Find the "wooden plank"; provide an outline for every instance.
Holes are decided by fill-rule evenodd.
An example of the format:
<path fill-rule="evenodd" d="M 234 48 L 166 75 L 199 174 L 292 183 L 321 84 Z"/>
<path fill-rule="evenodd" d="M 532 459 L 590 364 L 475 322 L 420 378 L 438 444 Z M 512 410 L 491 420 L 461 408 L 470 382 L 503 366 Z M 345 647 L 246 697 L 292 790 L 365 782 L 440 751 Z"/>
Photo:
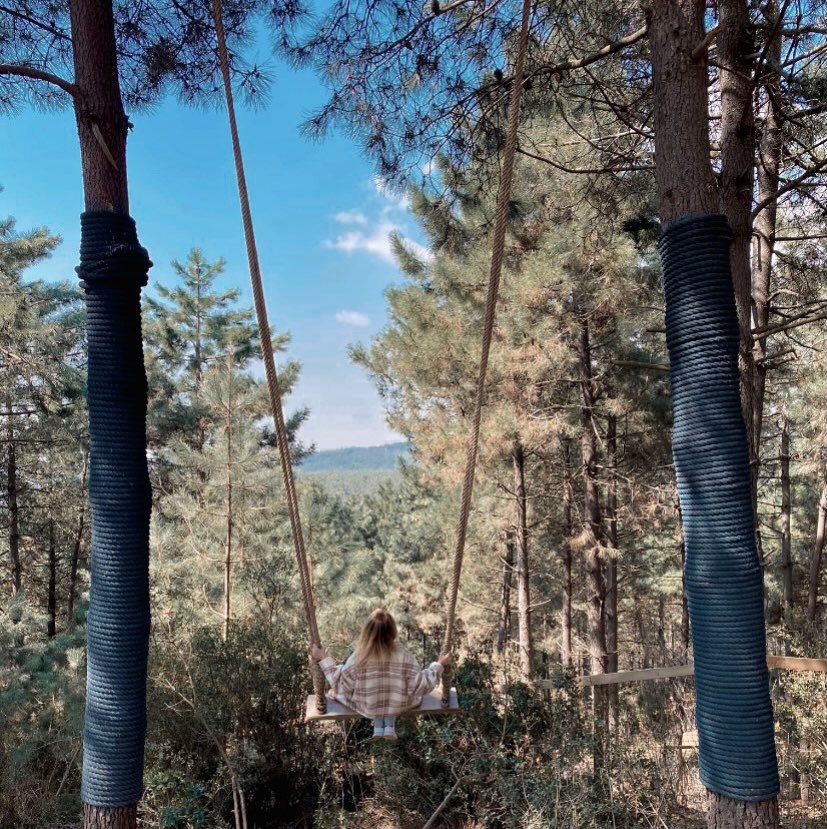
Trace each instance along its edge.
<path fill-rule="evenodd" d="M 588 687 L 648 681 L 690 676 L 694 675 L 694 665 L 691 663 L 687 665 L 669 666 L 665 667 L 589 675 L 581 677 L 580 681 L 581 687 Z"/>
<path fill-rule="evenodd" d="M 771 668 L 795 671 L 801 672 L 806 671 L 820 673 L 827 673 L 827 659 L 767 655 L 768 666 Z"/>
<path fill-rule="evenodd" d="M 667 679 L 694 675 L 694 663 L 684 665 L 663 667 L 583 676 L 579 679 L 581 687 L 589 687 Z M 802 672 L 806 671 L 820 673 L 827 673 L 827 659 L 823 659 L 767 655 L 767 663 L 769 668 Z M 549 680 L 541 680 L 535 684 L 540 688 L 554 688 L 554 683 Z"/>
<path fill-rule="evenodd" d="M 441 697 L 441 690 L 436 689 L 430 694 L 423 697 L 422 703 L 419 707 L 406 712 L 401 716 L 423 716 L 453 714 L 461 713 L 456 689 L 452 687 L 448 706 L 443 707 Z M 320 715 L 316 709 L 315 695 L 309 695 L 307 699 L 305 722 L 340 721 L 363 718 L 361 715 L 337 701 L 327 698 L 327 712 Z"/>

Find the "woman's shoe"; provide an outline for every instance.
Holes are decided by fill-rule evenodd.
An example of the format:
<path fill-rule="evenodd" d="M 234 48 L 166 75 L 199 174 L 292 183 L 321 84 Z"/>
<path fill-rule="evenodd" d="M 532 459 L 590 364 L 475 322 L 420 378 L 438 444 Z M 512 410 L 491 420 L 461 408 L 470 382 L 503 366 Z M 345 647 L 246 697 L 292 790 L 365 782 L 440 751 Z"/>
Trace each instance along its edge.
<path fill-rule="evenodd" d="M 384 739 L 393 741 L 398 740 L 394 725 L 390 727 L 385 727 L 383 734 Z"/>

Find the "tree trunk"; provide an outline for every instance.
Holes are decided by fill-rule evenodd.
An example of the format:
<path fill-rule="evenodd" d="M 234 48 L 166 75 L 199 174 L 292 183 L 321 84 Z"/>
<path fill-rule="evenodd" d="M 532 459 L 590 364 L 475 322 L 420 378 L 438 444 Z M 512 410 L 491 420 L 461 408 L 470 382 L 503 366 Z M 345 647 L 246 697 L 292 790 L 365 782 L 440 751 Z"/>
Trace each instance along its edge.
<path fill-rule="evenodd" d="M 810 561 L 808 588 L 808 602 L 807 617 L 810 622 L 815 621 L 817 610 L 821 565 L 827 527 L 827 419 L 822 424 L 821 469 L 821 492 L 818 504 L 816 534 Z"/>
<path fill-rule="evenodd" d="M 515 553 L 514 530 L 507 530 L 505 542 L 506 553 L 503 563 L 503 569 L 497 643 L 496 650 L 498 654 L 503 654 L 509 634 L 511 615 L 511 585 L 514 566 Z"/>
<path fill-rule="evenodd" d="M 704 38 L 705 0 L 649 0 L 646 10 L 652 59 L 654 121 L 657 193 L 661 222 L 667 227 L 679 219 L 715 213 L 718 206 L 718 193 L 710 161 L 708 114 L 707 68 L 705 56 L 694 60 L 692 54 Z M 710 795 L 709 823 L 710 827 L 735 827 L 748 826 L 752 829 L 775 829 L 778 825 L 777 798 L 758 805 L 742 803 L 720 795 Z"/>
<path fill-rule="evenodd" d="M 86 804 L 84 810 L 83 829 L 134 829 L 137 825 L 137 805 L 118 807 L 99 807 Z"/>
<path fill-rule="evenodd" d="M 604 584 L 603 565 L 601 553 L 602 521 L 598 489 L 596 427 L 594 420 L 594 394 L 588 317 L 582 316 L 579 323 L 578 353 L 581 412 L 581 458 L 584 486 L 584 528 L 586 540 L 585 559 L 587 596 L 586 603 L 592 673 L 605 673 L 608 665 L 604 611 Z M 596 775 L 604 766 L 609 713 L 606 689 L 602 686 L 593 686 L 593 709 L 595 737 L 594 760 Z"/>
<path fill-rule="evenodd" d="M 564 442 L 563 449 L 564 460 L 563 505 L 564 538 L 563 545 L 563 605 L 561 611 L 561 663 L 565 669 L 573 668 L 572 631 L 572 549 L 571 542 L 573 531 L 573 518 L 572 513 L 574 493 L 572 483 L 571 454 L 568 442 Z"/>
<path fill-rule="evenodd" d="M 754 410 L 755 368 L 752 333 L 752 280 L 750 254 L 752 235 L 751 216 L 755 154 L 755 136 L 753 106 L 754 45 L 749 12 L 746 0 L 718 0 L 720 32 L 717 37 L 717 57 L 720 73 L 721 101 L 721 156 L 720 193 L 721 211 L 727 218 L 732 234 L 730 265 L 740 332 L 739 355 L 742 411 L 747 428 L 753 497 L 753 509 L 757 517 L 757 482 L 760 446 L 750 426 Z"/>
<path fill-rule="evenodd" d="M 810 563 L 808 600 L 808 620 L 812 622 L 816 617 L 822 556 L 825 542 L 825 532 L 827 528 L 827 473 L 825 473 L 825 482 L 822 487 L 821 494 L 818 505 L 818 514 L 816 535 Z"/>
<path fill-rule="evenodd" d="M 48 523 L 49 527 L 48 552 L 48 611 L 47 634 L 49 638 L 53 638 L 56 634 L 56 608 L 57 604 L 56 595 L 56 571 L 57 567 L 56 554 L 56 545 L 54 519 L 50 519 Z"/>
<path fill-rule="evenodd" d="M 607 657 L 607 672 L 617 672 L 619 663 L 618 643 L 618 543 L 617 492 L 617 421 L 614 415 L 608 417 L 607 444 L 609 464 L 609 475 L 606 504 L 606 546 L 609 550 L 606 566 L 606 590 L 605 613 Z M 609 698 L 610 716 L 613 726 L 617 728 L 619 720 L 619 690 L 617 685 L 611 685 L 608 691 Z"/>
<path fill-rule="evenodd" d="M 88 452 L 84 451 L 81 481 L 81 495 L 78 522 L 70 563 L 69 581 L 67 605 L 67 623 L 70 628 L 74 623 L 75 602 L 77 587 L 77 579 L 80 556 L 85 530 L 86 506 L 86 489 L 89 457 Z"/>
<path fill-rule="evenodd" d="M 584 486 L 584 530 L 588 539 L 585 560 L 587 575 L 587 613 L 593 672 L 605 672 L 607 668 L 607 652 L 603 611 L 604 580 L 600 546 L 602 534 L 602 521 L 598 487 L 596 430 L 594 420 L 594 396 L 588 320 L 584 317 L 580 322 L 580 331 L 578 340 L 579 378 L 581 409 L 581 458 Z"/>
<path fill-rule="evenodd" d="M 20 555 L 20 541 L 16 451 L 14 425 L 14 414 L 11 402 L 7 400 L 6 406 L 7 464 L 7 497 L 9 516 L 9 544 L 11 587 L 11 595 L 15 595 L 22 589 L 22 569 Z"/>
<path fill-rule="evenodd" d="M 782 618 L 788 623 L 789 613 L 794 603 L 793 588 L 793 567 L 791 547 L 791 497 L 790 474 L 790 449 L 789 428 L 787 420 L 783 417 L 781 436 L 781 491 L 782 495 L 781 516 L 781 559 L 782 603 Z"/>
<path fill-rule="evenodd" d="M 519 658 L 521 678 L 526 683 L 531 682 L 533 651 L 531 624 L 529 556 L 529 545 L 527 515 L 527 499 L 525 485 L 525 464 L 524 449 L 518 440 L 514 440 L 512 455 L 514 474 L 516 517 L 515 528 L 516 552 L 516 568 Z"/>
<path fill-rule="evenodd" d="M 761 829 L 779 826 L 779 811 L 777 798 L 768 801 L 754 802 L 739 802 L 710 792 L 708 802 L 708 829 Z"/>
<path fill-rule="evenodd" d="M 226 442 L 226 528 L 224 574 L 224 601 L 222 635 L 222 640 L 226 642 L 228 637 L 231 614 L 232 568 L 234 519 L 233 508 L 233 470 L 232 441 L 233 431 L 232 416 L 233 412 L 232 387 L 232 378 L 228 385 L 227 417 L 225 426 Z M 228 356 L 228 369 L 232 372 L 231 356 Z M 228 354 L 232 355 L 232 348 Z"/>
<path fill-rule="evenodd" d="M 142 782 L 149 616 L 148 563 L 151 498 L 146 457 L 146 377 L 142 357 L 140 293 L 150 262 L 137 242 L 129 214 L 126 150 L 128 124 L 120 95 L 112 0 L 71 0 L 69 8 L 76 87 L 75 112 L 80 146 L 86 213 L 82 227 L 81 262 L 89 318 L 88 357 L 90 438 L 90 500 L 92 520 L 92 584 L 88 623 L 88 684 L 84 746 L 83 800 L 85 828 L 133 829 Z M 98 236 L 95 228 L 107 226 L 114 235 Z M 115 214 L 110 222 L 101 218 L 107 213 Z M 117 587 L 129 583 L 128 591 Z"/>
<path fill-rule="evenodd" d="M 685 540 L 681 531 L 680 550 L 680 554 L 682 577 L 681 612 L 681 641 L 684 661 L 688 661 L 690 644 L 690 627 L 685 574 L 686 553 Z"/>
<path fill-rule="evenodd" d="M 777 0 L 769 0 L 764 5 L 764 13 L 768 20 L 772 37 L 766 47 L 766 58 L 762 65 L 762 84 L 757 90 L 759 114 L 759 131 L 756 200 L 762 202 L 777 190 L 779 185 L 782 143 L 781 124 L 777 108 L 781 93 L 778 69 L 780 65 L 782 44 L 781 27 L 773 25 L 778 15 Z M 753 226 L 752 289 L 755 327 L 760 330 L 769 326 L 770 299 L 777 216 L 777 200 L 772 199 L 756 217 Z M 766 381 L 766 369 L 764 362 L 767 355 L 767 337 L 758 337 L 754 345 L 755 381 L 752 422 L 753 441 L 759 448 L 762 431 Z"/>

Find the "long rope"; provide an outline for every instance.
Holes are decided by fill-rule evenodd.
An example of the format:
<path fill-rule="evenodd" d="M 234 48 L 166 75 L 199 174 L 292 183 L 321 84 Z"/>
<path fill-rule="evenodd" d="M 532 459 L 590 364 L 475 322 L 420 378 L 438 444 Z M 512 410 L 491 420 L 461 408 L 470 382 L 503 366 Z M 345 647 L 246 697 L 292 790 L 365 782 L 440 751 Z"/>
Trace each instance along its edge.
<path fill-rule="evenodd" d="M 290 521 L 296 561 L 299 573 L 305 614 L 312 644 L 320 646 L 310 570 L 302 529 L 297 495 L 290 457 L 288 435 L 285 423 L 281 390 L 273 352 L 271 332 L 269 324 L 242 155 L 235 112 L 230 69 L 223 19 L 221 0 L 212 0 L 212 10 L 216 32 L 219 62 L 222 75 L 230 129 L 252 290 L 258 327 L 261 353 L 264 365 Z M 320 714 L 326 711 L 323 674 L 314 659 L 310 661 L 317 709 Z"/>
<path fill-rule="evenodd" d="M 514 158 L 516 153 L 525 63 L 530 27 L 531 0 L 524 0 L 516 63 L 509 107 L 506 139 L 500 183 L 484 321 L 484 329 L 471 433 L 469 437 L 460 511 L 457 529 L 452 578 L 449 594 L 443 652 L 452 651 L 457 601 L 467 535 L 468 523 L 473 492 L 488 363 L 496 315 L 496 309 L 504 255 L 508 213 L 512 187 Z M 449 705 L 452 670 L 445 668 L 442 681 L 442 704 Z"/>

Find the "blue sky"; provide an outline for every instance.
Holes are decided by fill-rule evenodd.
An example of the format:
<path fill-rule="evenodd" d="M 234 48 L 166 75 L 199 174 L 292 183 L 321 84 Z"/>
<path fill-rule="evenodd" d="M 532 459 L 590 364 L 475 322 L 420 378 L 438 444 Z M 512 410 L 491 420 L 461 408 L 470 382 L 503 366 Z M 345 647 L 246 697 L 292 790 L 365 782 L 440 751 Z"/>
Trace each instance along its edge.
<path fill-rule="evenodd" d="M 399 438 L 384 423 L 381 401 L 362 371 L 348 362 L 347 344 L 367 340 L 385 323 L 384 288 L 401 278 L 391 259 L 387 237 L 393 227 L 416 238 L 416 228 L 405 208 L 405 200 L 382 191 L 354 141 L 337 135 L 317 144 L 300 135 L 298 127 L 304 117 L 322 101 L 325 93 L 310 71 L 298 72 L 272 61 L 275 79 L 266 109 L 238 113 L 271 322 L 278 330 L 289 330 L 293 338 L 290 355 L 303 363 L 302 379 L 287 407 L 310 406 L 311 416 L 303 435 L 321 449 L 385 443 Z M 135 126 L 128 144 L 131 211 L 155 265 L 150 274 L 151 281 L 172 284 L 171 259 L 185 259 L 190 248 L 200 246 L 209 258 L 225 257 L 228 264 L 222 286 L 240 286 L 246 303 L 250 295 L 229 138 L 223 110 L 192 110 L 169 99 L 149 113 L 129 113 Z M 73 117 L 68 110 L 55 113 L 22 112 L 0 123 L 0 216 L 15 215 L 20 229 L 45 225 L 65 239 L 55 255 L 32 273 L 43 278 L 73 278 L 79 240 L 78 217 L 82 207 L 79 155 Z"/>

